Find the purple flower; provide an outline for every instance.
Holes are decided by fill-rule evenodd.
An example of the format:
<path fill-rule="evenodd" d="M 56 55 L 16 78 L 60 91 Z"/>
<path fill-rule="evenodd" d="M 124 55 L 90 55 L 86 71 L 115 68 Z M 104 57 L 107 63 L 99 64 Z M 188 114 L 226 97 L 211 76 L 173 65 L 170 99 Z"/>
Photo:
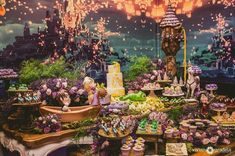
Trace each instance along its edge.
<path fill-rule="evenodd" d="M 187 140 L 188 136 L 186 133 L 182 133 L 181 136 L 181 137 L 183 140 Z"/>
<path fill-rule="evenodd" d="M 212 137 L 210 138 L 210 142 L 213 144 L 216 144 L 218 140 L 219 137 L 217 136 Z"/>
<path fill-rule="evenodd" d="M 46 134 L 50 132 L 51 131 L 50 127 L 45 127 L 43 130 L 44 133 Z"/>
<path fill-rule="evenodd" d="M 210 142 L 211 141 L 207 138 L 205 138 L 202 140 L 202 144 L 205 145 L 209 144 Z"/>
<path fill-rule="evenodd" d="M 222 142 L 225 144 L 228 144 L 226 145 L 230 144 L 230 140 L 229 140 L 225 138 L 224 138 Z"/>

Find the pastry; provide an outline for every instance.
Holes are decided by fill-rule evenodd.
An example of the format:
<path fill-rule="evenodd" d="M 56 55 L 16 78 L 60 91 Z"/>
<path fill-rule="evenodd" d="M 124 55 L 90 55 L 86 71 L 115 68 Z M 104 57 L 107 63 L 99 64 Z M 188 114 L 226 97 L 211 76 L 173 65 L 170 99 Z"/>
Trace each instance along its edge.
<path fill-rule="evenodd" d="M 125 143 L 121 148 L 121 150 L 122 156 L 129 156 L 129 154 L 131 149 L 132 148 L 127 145 Z"/>

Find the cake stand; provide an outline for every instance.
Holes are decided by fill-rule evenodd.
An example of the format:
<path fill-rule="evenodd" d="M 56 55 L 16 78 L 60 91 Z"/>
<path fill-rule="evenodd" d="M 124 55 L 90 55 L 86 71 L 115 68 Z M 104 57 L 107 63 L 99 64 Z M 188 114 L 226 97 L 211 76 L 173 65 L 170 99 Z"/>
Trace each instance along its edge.
<path fill-rule="evenodd" d="M 163 88 L 141 88 L 141 90 L 146 91 L 150 91 L 149 95 L 147 96 L 152 97 L 157 97 L 157 96 L 154 91 L 161 90 L 163 90 Z"/>
<path fill-rule="evenodd" d="M 162 84 L 160 85 L 164 88 L 166 85 L 167 84 L 172 83 L 172 80 L 157 80 L 157 83 Z"/>
<path fill-rule="evenodd" d="M 207 84 L 205 88 L 208 92 L 209 91 L 211 96 L 214 97 L 215 95 L 214 96 L 214 91 L 218 89 L 218 86 L 215 84 Z"/>
<path fill-rule="evenodd" d="M 217 114 L 216 118 L 220 118 L 221 116 L 221 112 L 224 112 L 228 109 L 226 108 L 222 109 L 213 109 L 213 111 L 217 112 Z"/>

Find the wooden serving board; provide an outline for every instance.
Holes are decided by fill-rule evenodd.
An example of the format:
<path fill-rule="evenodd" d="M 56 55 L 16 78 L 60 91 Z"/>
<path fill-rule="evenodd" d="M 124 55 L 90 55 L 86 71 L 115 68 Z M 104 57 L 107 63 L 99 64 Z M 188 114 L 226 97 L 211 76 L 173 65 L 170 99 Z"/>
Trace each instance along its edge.
<path fill-rule="evenodd" d="M 111 131 L 113 130 L 109 128 L 109 135 L 107 135 L 103 129 L 99 129 L 98 134 L 101 136 L 106 138 L 119 140 L 124 138 L 128 136 L 130 134 L 130 130 L 128 129 L 126 129 L 124 135 L 118 128 L 118 136 L 117 136 Z"/>

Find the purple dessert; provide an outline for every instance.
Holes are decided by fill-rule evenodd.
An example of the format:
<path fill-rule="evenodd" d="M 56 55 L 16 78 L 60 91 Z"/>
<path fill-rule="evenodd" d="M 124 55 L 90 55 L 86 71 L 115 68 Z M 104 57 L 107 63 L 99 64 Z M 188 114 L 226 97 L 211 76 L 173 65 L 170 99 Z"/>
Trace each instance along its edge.
<path fill-rule="evenodd" d="M 223 103 L 212 103 L 210 106 L 211 109 L 214 110 L 212 109 L 220 110 L 224 110 L 226 107 L 227 106 Z"/>
<path fill-rule="evenodd" d="M 217 84 L 207 84 L 205 88 L 207 89 L 205 90 L 217 90 L 218 88 Z"/>

